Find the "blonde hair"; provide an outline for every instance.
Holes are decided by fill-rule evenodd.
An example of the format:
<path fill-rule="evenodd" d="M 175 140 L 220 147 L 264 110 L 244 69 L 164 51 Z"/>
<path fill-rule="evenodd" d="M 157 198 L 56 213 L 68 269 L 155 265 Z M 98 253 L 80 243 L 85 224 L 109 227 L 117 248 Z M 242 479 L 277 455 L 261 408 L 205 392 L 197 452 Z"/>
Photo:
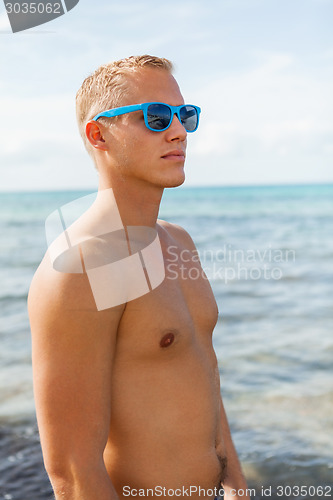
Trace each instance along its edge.
<path fill-rule="evenodd" d="M 152 68 L 163 69 L 171 73 L 173 69 L 172 63 L 167 59 L 149 55 L 144 55 L 140 56 L 132 56 L 105 64 L 101 66 L 92 74 L 85 79 L 82 84 L 76 95 L 76 112 L 78 125 L 81 136 L 87 149 L 90 154 L 93 152 L 85 133 L 85 127 L 87 122 L 100 112 L 118 106 L 128 90 L 128 76 L 134 72 L 142 68 L 148 67 Z"/>

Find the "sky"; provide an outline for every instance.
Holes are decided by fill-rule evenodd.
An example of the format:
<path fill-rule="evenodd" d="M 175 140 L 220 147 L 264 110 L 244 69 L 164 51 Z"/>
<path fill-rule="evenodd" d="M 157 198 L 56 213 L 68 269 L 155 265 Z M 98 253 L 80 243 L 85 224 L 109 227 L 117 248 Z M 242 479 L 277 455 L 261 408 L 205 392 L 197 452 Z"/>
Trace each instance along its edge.
<path fill-rule="evenodd" d="M 98 183 L 97 173 L 78 133 L 75 115 L 75 95 L 84 78 L 94 71 L 100 64 L 131 55 L 147 53 L 171 59 L 176 67 L 175 74 L 186 101 L 202 107 L 200 127 L 195 134 L 189 134 L 185 185 L 239 185 L 333 183 L 333 0 L 170 0 L 164 3 L 153 0 L 97 0 L 80 0 L 77 6 L 65 15 L 39 27 L 13 34 L 2 2 L 0 9 L 0 191 L 70 189 L 95 189 Z"/>

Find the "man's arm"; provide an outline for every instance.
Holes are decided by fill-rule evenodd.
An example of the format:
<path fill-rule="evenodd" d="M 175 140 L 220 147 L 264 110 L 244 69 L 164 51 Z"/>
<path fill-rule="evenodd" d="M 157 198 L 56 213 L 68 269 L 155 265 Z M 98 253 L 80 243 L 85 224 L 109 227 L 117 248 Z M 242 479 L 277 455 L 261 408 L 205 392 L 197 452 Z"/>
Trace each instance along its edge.
<path fill-rule="evenodd" d="M 225 493 L 224 499 L 227 500 L 242 500 L 240 499 L 250 500 L 250 496 L 245 494 L 248 488 L 246 481 L 244 477 L 234 444 L 232 440 L 229 426 L 223 403 L 221 397 L 221 422 L 223 439 L 227 458 L 227 475 L 223 485 Z M 240 491 L 240 494 L 236 493 Z"/>
<path fill-rule="evenodd" d="M 32 336 L 32 352 L 36 409 L 45 466 L 51 481 L 57 499 L 68 500 L 113 500 L 118 498 L 104 465 L 103 456 L 109 433 L 110 419 L 112 363 L 115 351 L 117 330 L 124 306 L 115 307 L 104 311 L 97 311 L 86 275 L 59 273 L 53 269 L 46 256 L 35 276 L 30 289 L 28 302 Z"/>

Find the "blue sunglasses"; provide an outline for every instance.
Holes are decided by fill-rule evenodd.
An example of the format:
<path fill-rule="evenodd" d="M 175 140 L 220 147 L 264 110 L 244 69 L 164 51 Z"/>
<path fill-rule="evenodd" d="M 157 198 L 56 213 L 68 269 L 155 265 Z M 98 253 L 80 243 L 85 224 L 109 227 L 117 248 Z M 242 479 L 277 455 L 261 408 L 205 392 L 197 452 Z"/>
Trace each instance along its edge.
<path fill-rule="evenodd" d="M 98 114 L 91 120 L 96 121 L 101 117 L 113 117 L 140 110 L 143 110 L 145 124 L 148 129 L 154 131 L 163 131 L 168 129 L 172 122 L 174 115 L 176 114 L 179 120 L 187 132 L 193 132 L 197 130 L 199 122 L 199 117 L 201 110 L 199 107 L 187 104 L 178 106 L 172 106 L 164 103 L 156 102 L 147 103 L 125 106 L 111 109 Z"/>

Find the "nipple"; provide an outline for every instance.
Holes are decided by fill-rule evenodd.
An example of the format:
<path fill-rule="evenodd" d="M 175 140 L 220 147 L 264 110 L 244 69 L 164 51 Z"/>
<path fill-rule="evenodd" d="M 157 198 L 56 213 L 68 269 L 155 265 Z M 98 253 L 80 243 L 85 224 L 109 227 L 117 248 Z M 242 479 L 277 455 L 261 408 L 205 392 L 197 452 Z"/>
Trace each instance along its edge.
<path fill-rule="evenodd" d="M 160 346 L 163 348 L 167 347 L 173 343 L 174 339 L 174 334 L 170 332 L 170 333 L 165 334 L 162 338 L 160 342 Z"/>

